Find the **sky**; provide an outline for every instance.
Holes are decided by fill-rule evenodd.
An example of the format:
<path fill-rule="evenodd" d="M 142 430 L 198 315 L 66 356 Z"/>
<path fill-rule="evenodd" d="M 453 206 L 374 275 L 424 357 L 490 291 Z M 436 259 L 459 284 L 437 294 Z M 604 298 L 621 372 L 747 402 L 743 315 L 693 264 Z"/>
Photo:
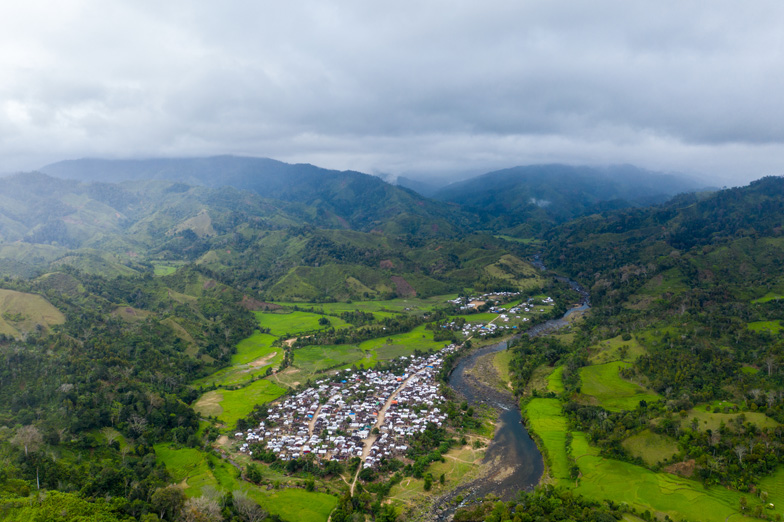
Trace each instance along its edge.
<path fill-rule="evenodd" d="M 51 1 L 27 0 L 0 5 L 0 172 L 31 170 L 55 161 L 85 157 L 128 158 L 238 154 L 395 176 L 453 178 L 519 165 L 553 162 L 591 165 L 629 163 L 653 170 L 691 172 L 719 184 L 740 184 L 765 175 L 784 174 L 784 2 L 772 1 L 514 1 L 297 1 L 65 0 Z"/>

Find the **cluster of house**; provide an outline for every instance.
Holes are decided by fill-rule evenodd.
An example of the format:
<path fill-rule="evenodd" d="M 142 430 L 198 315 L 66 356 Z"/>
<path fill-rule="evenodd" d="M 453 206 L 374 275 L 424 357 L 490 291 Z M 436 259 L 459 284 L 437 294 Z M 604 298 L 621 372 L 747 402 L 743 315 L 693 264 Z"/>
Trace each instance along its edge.
<path fill-rule="evenodd" d="M 507 325 L 502 323 L 516 322 L 523 323 L 531 320 L 518 314 L 536 312 L 537 301 L 533 298 L 529 298 L 528 300 L 516 306 L 507 309 L 496 306 L 490 306 L 489 312 L 498 313 L 498 317 L 488 324 L 465 322 L 461 324 L 455 321 L 449 322 L 441 325 L 442 328 L 461 332 L 464 336 L 469 337 L 476 335 L 483 336 L 494 334 L 500 330 L 511 330 L 518 329 L 517 325 Z M 517 296 L 520 292 L 502 292 L 494 294 L 485 294 L 479 297 L 459 298 L 447 302 L 458 305 L 466 300 L 468 304 L 459 308 L 473 308 L 472 304 L 478 302 L 482 299 L 490 300 L 494 297 L 508 299 Z M 546 297 L 539 304 L 548 306 L 554 304 L 554 300 L 550 297 Z M 546 310 L 542 308 L 538 308 L 539 313 Z"/>
<path fill-rule="evenodd" d="M 402 374 L 389 371 L 363 370 L 344 370 L 332 378 L 317 381 L 315 386 L 285 399 L 272 407 L 266 419 L 256 428 L 234 434 L 236 438 L 242 440 L 239 451 L 253 455 L 251 445 L 259 444 L 282 460 L 296 459 L 312 453 L 318 460 L 347 460 L 353 457 L 364 459 L 364 467 L 375 467 L 382 458 L 391 458 L 405 453 L 412 436 L 425 430 L 430 423 L 440 426 L 445 422 L 446 416 L 439 407 L 445 399 L 439 394 L 436 377 L 446 355 L 457 349 L 457 345 L 451 345 L 432 355 L 400 357 L 405 366 Z"/>
<path fill-rule="evenodd" d="M 464 297 L 460 297 L 447 301 L 456 306 L 461 310 L 468 310 L 475 309 L 489 301 L 507 301 L 520 295 L 520 292 L 494 292 L 490 293 L 486 293 L 478 296 Z"/>

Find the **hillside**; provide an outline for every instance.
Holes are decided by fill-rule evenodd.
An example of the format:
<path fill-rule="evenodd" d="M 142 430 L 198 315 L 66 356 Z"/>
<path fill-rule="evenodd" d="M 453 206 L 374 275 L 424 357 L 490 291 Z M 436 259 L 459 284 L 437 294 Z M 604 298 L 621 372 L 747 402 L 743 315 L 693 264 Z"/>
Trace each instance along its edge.
<path fill-rule="evenodd" d="M 626 165 L 600 168 L 552 164 L 518 167 L 492 172 L 444 187 L 433 194 L 435 199 L 457 203 L 482 214 L 496 230 L 505 230 L 517 235 L 532 236 L 551 226 L 580 216 L 608 210 L 630 207 L 640 207 L 662 202 L 679 193 L 697 190 L 701 184 L 684 176 L 658 173 Z"/>
<path fill-rule="evenodd" d="M 263 197 L 302 204 L 313 208 L 318 225 L 325 228 L 349 228 L 367 231 L 378 229 L 391 234 L 416 234 L 428 236 L 454 235 L 464 226 L 476 221 L 473 217 L 464 214 L 454 206 L 429 200 L 408 189 L 391 185 L 376 177 L 357 172 L 328 170 L 307 164 L 289 164 L 266 158 L 220 156 L 205 158 L 132 160 L 85 159 L 66 161 L 44 166 L 41 171 L 56 177 L 84 181 L 118 182 L 130 180 L 167 180 L 216 188 L 226 186 L 254 192 Z"/>

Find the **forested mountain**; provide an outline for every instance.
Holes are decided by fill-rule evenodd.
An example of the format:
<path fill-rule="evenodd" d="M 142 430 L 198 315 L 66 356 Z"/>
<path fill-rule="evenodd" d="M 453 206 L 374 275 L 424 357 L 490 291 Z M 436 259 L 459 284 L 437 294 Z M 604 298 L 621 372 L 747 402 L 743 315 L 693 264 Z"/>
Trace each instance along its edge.
<path fill-rule="evenodd" d="M 552 164 L 517 167 L 496 171 L 446 186 L 433 194 L 435 199 L 457 203 L 482 214 L 486 222 L 496 229 L 506 229 L 526 235 L 534 235 L 551 226 L 584 215 L 609 210 L 630 207 L 640 207 L 662 202 L 679 193 L 693 191 L 702 187 L 699 183 L 684 176 L 658 173 L 627 165 L 598 168 Z"/>
<path fill-rule="evenodd" d="M 454 235 L 462 227 L 475 223 L 473 216 L 463 214 L 456 206 L 429 200 L 408 189 L 391 185 L 377 177 L 352 171 L 339 171 L 323 169 L 309 164 L 289 164 L 270 159 L 227 156 L 204 158 L 136 160 L 115 160 L 85 159 L 60 162 L 43 167 L 41 171 L 53 176 L 84 181 L 117 182 L 131 180 L 172 180 L 194 185 L 213 187 L 228 186 L 257 193 L 262 197 L 303 204 L 312 207 L 318 215 L 319 227 L 349 228 L 367 231 L 377 229 L 394 234 L 411 233 L 422 235 Z"/>

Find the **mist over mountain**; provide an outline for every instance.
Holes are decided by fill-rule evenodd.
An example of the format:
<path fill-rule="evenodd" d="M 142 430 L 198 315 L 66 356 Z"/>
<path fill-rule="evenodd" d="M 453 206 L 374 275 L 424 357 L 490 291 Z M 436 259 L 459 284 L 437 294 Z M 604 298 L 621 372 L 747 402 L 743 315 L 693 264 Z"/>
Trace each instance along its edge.
<path fill-rule="evenodd" d="M 428 200 L 410 190 L 392 185 L 375 176 L 352 171 L 338 171 L 325 169 L 307 164 L 289 164 L 271 159 L 230 156 L 216 157 L 125 160 L 84 159 L 59 162 L 43 167 L 41 171 L 56 177 L 86 181 L 119 182 L 133 180 L 159 179 L 213 187 L 228 186 L 257 193 L 263 197 L 313 206 L 318 213 L 321 226 L 369 230 L 378 228 L 397 233 L 409 233 L 422 230 L 426 233 L 451 234 L 471 220 L 452 205 Z"/>
<path fill-rule="evenodd" d="M 647 206 L 664 202 L 676 194 L 698 190 L 704 188 L 704 184 L 687 176 L 655 172 L 628 165 L 597 167 L 551 164 L 522 166 L 492 172 L 444 187 L 433 194 L 434 199 L 453 202 L 480 213 L 487 219 L 494 219 L 494 228 L 512 227 L 524 225 L 530 232 L 548 224 L 561 223 L 578 216 L 622 208 Z"/>

